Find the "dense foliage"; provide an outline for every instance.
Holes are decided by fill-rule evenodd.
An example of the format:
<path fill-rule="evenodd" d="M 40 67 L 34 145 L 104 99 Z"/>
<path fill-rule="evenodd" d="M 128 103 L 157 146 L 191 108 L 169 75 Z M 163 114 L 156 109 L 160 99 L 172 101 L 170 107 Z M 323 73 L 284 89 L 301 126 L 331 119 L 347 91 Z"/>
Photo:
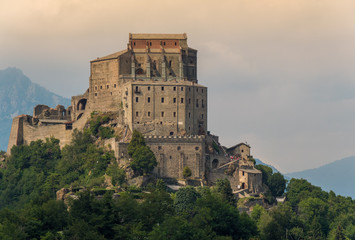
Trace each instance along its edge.
<path fill-rule="evenodd" d="M 102 185 L 106 176 L 111 176 L 112 184 L 124 186 L 125 173 L 114 160 L 113 153 L 97 146 L 95 142 L 95 137 L 90 130 L 82 132 L 74 131 L 72 143 L 60 150 L 58 140 L 52 138 L 45 141 L 38 140 L 29 144 L 12 148 L 12 155 L 8 158 L 4 168 L 0 168 L 0 239 L 48 239 L 166 239 L 225 239 L 283 240 L 288 239 L 355 239 L 355 201 L 348 197 L 336 196 L 332 191 L 328 193 L 302 179 L 291 179 L 286 188 L 286 202 L 268 209 L 258 205 L 254 206 L 250 215 L 239 212 L 229 181 L 225 179 L 217 180 L 216 187 L 183 187 L 175 193 L 167 193 L 167 187 L 163 180 L 157 180 L 156 184 L 144 189 L 125 185 L 126 191 L 115 193 L 101 189 L 103 196 L 98 196 L 92 188 Z M 261 167 L 264 174 L 263 178 L 274 197 L 283 194 L 285 181 L 282 175 Z M 67 201 L 56 201 L 56 191 L 63 187 L 74 187 L 83 186 L 90 190 L 77 193 L 77 199 L 71 198 Z M 132 157 L 139 151 L 141 155 L 150 156 L 139 149 L 145 147 L 144 138 L 135 132 L 130 147 Z M 149 164 L 139 166 L 141 173 L 149 171 Z M 146 161 L 145 157 L 140 156 L 142 164 Z"/>
<path fill-rule="evenodd" d="M 148 146 L 146 146 L 143 135 L 139 132 L 135 130 L 134 130 L 131 141 L 130 142 L 128 146 L 128 152 L 130 156 L 131 156 L 133 160 L 132 160 L 130 165 L 136 175 L 141 175 L 146 174 L 152 171 L 157 164 L 157 162 L 154 154 Z"/>

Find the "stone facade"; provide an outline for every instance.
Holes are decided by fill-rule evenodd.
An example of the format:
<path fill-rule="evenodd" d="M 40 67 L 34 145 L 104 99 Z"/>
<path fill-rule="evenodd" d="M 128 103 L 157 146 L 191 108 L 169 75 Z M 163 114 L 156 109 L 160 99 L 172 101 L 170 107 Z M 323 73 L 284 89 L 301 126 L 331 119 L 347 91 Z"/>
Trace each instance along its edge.
<path fill-rule="evenodd" d="M 43 139 L 53 136 L 60 139 L 61 147 L 70 142 L 73 128 L 83 129 L 92 112 L 116 112 L 119 116 L 118 124 L 124 128 L 126 133 L 120 141 L 113 139 L 106 141 L 115 152 L 116 158 L 128 157 L 126 132 L 136 130 L 142 132 L 148 145 L 157 157 L 158 165 L 154 171 L 158 177 L 171 178 L 182 178 L 182 169 L 187 165 L 192 171 L 192 178 L 199 179 L 203 182 L 213 184 L 217 177 L 226 177 L 230 179 L 234 189 L 238 190 L 242 184 L 253 193 L 260 191 L 258 180 L 261 173 L 252 166 L 248 160 L 250 153 L 250 147 L 246 144 L 240 144 L 227 149 L 221 146 L 218 141 L 218 137 L 210 134 L 207 130 L 207 87 L 199 84 L 197 78 L 197 50 L 188 47 L 186 34 L 130 34 L 127 49 L 90 61 L 90 70 L 89 87 L 84 94 L 72 97 L 71 105 L 66 109 L 62 106 L 57 106 L 54 110 L 44 105 L 36 105 L 33 116 L 22 115 L 14 118 L 9 141 L 8 154 L 13 145 L 27 144 L 35 139 Z M 239 175 L 245 161 L 249 162 L 248 171 L 244 171 L 244 175 Z M 224 172 L 226 167 L 233 170 L 228 176 Z"/>

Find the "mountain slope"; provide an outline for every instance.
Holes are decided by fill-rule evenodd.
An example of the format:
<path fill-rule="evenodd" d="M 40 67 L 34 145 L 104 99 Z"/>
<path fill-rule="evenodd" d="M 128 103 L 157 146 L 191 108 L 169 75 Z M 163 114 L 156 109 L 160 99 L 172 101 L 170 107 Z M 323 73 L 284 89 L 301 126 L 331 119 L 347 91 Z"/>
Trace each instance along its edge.
<path fill-rule="evenodd" d="M 13 117 L 22 114 L 28 114 L 32 115 L 34 107 L 38 104 L 44 104 L 53 107 L 59 104 L 63 105 L 66 107 L 70 105 L 70 100 L 62 97 L 51 92 L 37 84 L 33 83 L 30 79 L 23 74 L 22 71 L 16 68 L 8 68 L 4 70 L 0 70 L 0 150 L 6 150 L 8 142 Z"/>
<path fill-rule="evenodd" d="M 354 185 L 355 181 L 355 156 L 345 158 L 317 168 L 303 171 L 286 174 L 289 178 L 303 178 L 309 181 L 314 185 L 320 186 L 323 190 L 328 191 L 333 190 L 337 194 L 345 196 L 350 196 L 355 199 L 355 189 Z"/>
<path fill-rule="evenodd" d="M 263 165 L 269 167 L 273 170 L 273 173 L 279 172 L 276 168 L 271 165 L 267 164 L 263 162 L 259 159 L 255 159 L 255 165 Z"/>

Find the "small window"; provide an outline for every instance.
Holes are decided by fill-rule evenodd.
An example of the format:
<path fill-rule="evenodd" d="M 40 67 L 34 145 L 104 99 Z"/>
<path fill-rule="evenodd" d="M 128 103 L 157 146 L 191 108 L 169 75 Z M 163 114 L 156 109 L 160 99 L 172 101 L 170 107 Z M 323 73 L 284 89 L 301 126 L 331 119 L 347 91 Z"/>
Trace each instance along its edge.
<path fill-rule="evenodd" d="M 136 44 L 137 43 L 133 42 L 133 45 L 136 46 Z"/>
<path fill-rule="evenodd" d="M 176 98 L 173 98 L 173 103 L 176 103 Z"/>
<path fill-rule="evenodd" d="M 136 102 L 140 101 L 139 100 L 138 96 L 137 98 L 136 96 Z"/>
<path fill-rule="evenodd" d="M 106 88 L 109 89 L 109 85 L 107 85 Z"/>
<path fill-rule="evenodd" d="M 164 98 L 161 98 L 161 102 L 164 103 Z"/>
<path fill-rule="evenodd" d="M 169 63 L 169 67 L 173 66 L 172 65 L 172 61 L 170 59 Z"/>
<path fill-rule="evenodd" d="M 176 87 L 173 87 L 173 90 L 176 91 Z"/>
<path fill-rule="evenodd" d="M 152 46 L 152 42 L 150 42 L 149 45 Z"/>
<path fill-rule="evenodd" d="M 173 117 L 176 117 L 176 112 L 173 112 Z"/>
<path fill-rule="evenodd" d="M 170 132 L 170 136 L 173 136 L 175 134 L 172 132 Z M 170 157 L 171 159 L 171 156 Z"/>
<path fill-rule="evenodd" d="M 195 147 L 196 152 L 198 149 L 199 151 L 199 147 Z"/>
<path fill-rule="evenodd" d="M 100 89 L 102 89 L 102 86 L 100 86 Z"/>
<path fill-rule="evenodd" d="M 116 84 L 114 84 L 114 88 L 116 88 Z"/>
<path fill-rule="evenodd" d="M 190 97 L 188 102 L 190 105 L 191 101 L 191 100 Z"/>
<path fill-rule="evenodd" d="M 190 93 L 191 89 L 189 86 L 189 91 Z"/>
<path fill-rule="evenodd" d="M 161 112 L 161 117 L 164 117 L 164 112 Z"/>
<path fill-rule="evenodd" d="M 150 103 L 150 97 L 148 97 L 147 100 L 148 103 Z"/>
<path fill-rule="evenodd" d="M 148 91 L 150 91 L 150 86 L 147 87 Z"/>
<path fill-rule="evenodd" d="M 199 107 L 198 100 L 197 98 L 196 100 L 196 107 L 198 108 Z"/>
<path fill-rule="evenodd" d="M 184 90 L 182 86 L 181 89 L 182 92 Z"/>
<path fill-rule="evenodd" d="M 184 103 L 184 98 L 181 98 L 181 103 Z"/>
<path fill-rule="evenodd" d="M 97 90 L 97 86 L 95 86 L 95 90 Z"/>
<path fill-rule="evenodd" d="M 97 96 L 97 93 L 95 93 L 95 96 Z"/>
<path fill-rule="evenodd" d="M 139 90 L 138 86 L 136 86 L 135 89 L 136 92 L 140 91 Z"/>
<path fill-rule="evenodd" d="M 189 111 L 189 119 L 191 117 L 191 113 Z"/>
<path fill-rule="evenodd" d="M 202 94 L 204 91 L 204 89 L 201 89 Z"/>
<path fill-rule="evenodd" d="M 161 87 L 161 90 L 164 91 L 164 87 Z"/>
<path fill-rule="evenodd" d="M 158 146 L 158 150 L 161 150 L 163 148 L 160 146 Z"/>
<path fill-rule="evenodd" d="M 178 145 L 177 150 L 181 150 L 181 147 L 179 146 Z"/>
<path fill-rule="evenodd" d="M 139 113 L 137 111 L 136 113 L 136 117 L 138 117 Z"/>
<path fill-rule="evenodd" d="M 150 112 L 147 113 L 148 117 L 150 117 Z"/>
<path fill-rule="evenodd" d="M 196 88 L 196 92 L 198 92 L 198 88 Z"/>
<path fill-rule="evenodd" d="M 174 46 L 177 46 L 177 42 L 173 43 L 176 45 Z"/>
<path fill-rule="evenodd" d="M 112 91 L 111 94 L 112 96 Z"/>
<path fill-rule="evenodd" d="M 243 177 L 245 174 L 245 172 L 243 170 L 242 173 Z"/>
<path fill-rule="evenodd" d="M 202 114 L 201 116 L 202 120 L 204 118 L 204 114 Z"/>
<path fill-rule="evenodd" d="M 166 44 L 166 42 L 163 42 L 164 47 Z"/>

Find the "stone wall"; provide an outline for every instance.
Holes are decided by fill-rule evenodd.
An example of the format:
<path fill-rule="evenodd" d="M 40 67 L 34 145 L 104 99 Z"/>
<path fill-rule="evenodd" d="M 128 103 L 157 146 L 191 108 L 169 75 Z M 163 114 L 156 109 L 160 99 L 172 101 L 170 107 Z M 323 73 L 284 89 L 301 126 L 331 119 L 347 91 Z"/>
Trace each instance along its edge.
<path fill-rule="evenodd" d="M 146 136 L 145 139 L 146 143 L 151 149 L 154 153 L 158 161 L 158 165 L 154 172 L 160 177 L 183 178 L 182 171 L 186 166 L 190 168 L 192 172 L 192 176 L 190 176 L 194 178 L 205 179 L 205 170 L 204 151 L 205 147 L 204 140 L 204 136 L 168 137 L 164 136 Z"/>

